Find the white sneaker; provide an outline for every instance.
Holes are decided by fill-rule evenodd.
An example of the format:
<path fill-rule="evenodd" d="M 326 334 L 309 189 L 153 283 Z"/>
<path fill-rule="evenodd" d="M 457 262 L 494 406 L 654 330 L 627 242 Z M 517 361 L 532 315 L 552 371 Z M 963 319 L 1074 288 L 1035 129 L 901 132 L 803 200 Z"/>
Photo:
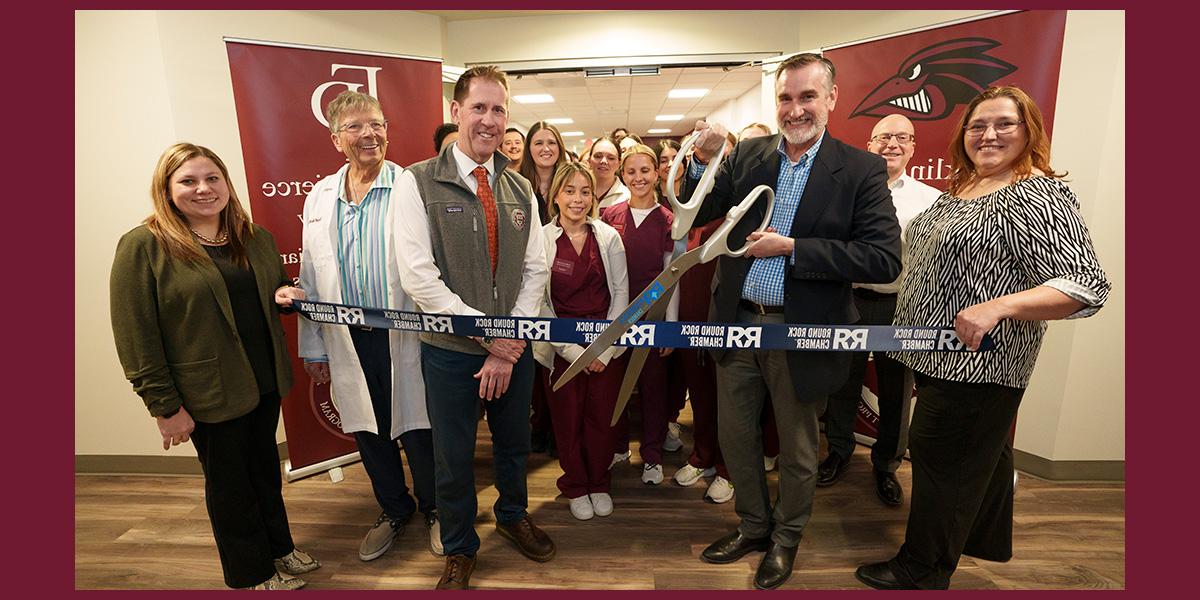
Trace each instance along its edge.
<path fill-rule="evenodd" d="M 683 447 L 683 443 L 680 438 L 680 427 L 678 423 L 668 422 L 668 428 L 667 435 L 663 443 L 663 451 L 672 452 L 679 450 Z"/>
<path fill-rule="evenodd" d="M 589 495 L 595 516 L 605 517 L 611 515 L 613 511 L 613 504 L 611 496 L 607 493 L 595 493 Z"/>
<path fill-rule="evenodd" d="M 674 473 L 673 477 L 678 485 L 686 487 L 693 485 L 702 478 L 711 476 L 716 473 L 715 468 L 711 467 L 703 470 L 686 463 Z"/>
<path fill-rule="evenodd" d="M 659 464 L 648 463 L 644 467 L 642 478 L 643 483 L 651 485 L 659 485 L 663 480 L 663 473 L 662 466 Z"/>
<path fill-rule="evenodd" d="M 706 492 L 705 499 L 717 504 L 728 502 L 734 495 L 733 484 L 723 477 L 717 476 L 709 486 Z"/>
<path fill-rule="evenodd" d="M 764 469 L 768 472 L 776 469 L 778 456 L 775 456 L 764 456 Z"/>
<path fill-rule="evenodd" d="M 591 519 L 595 513 L 592 503 L 588 495 L 585 495 L 570 499 L 569 504 L 571 514 L 577 519 L 582 521 Z"/>
<path fill-rule="evenodd" d="M 616 465 L 622 462 L 627 461 L 631 458 L 631 451 L 628 450 L 623 453 L 614 453 L 612 461 L 609 466 L 609 470 L 613 469 Z"/>

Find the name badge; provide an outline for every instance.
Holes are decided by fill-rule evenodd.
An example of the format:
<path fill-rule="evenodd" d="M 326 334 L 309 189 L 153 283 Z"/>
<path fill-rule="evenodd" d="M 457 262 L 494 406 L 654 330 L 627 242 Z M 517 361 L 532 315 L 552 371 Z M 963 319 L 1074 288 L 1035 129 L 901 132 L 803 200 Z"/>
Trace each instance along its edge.
<path fill-rule="evenodd" d="M 556 257 L 552 266 L 552 272 L 561 274 L 570 277 L 573 273 L 575 264 L 574 261 Z"/>

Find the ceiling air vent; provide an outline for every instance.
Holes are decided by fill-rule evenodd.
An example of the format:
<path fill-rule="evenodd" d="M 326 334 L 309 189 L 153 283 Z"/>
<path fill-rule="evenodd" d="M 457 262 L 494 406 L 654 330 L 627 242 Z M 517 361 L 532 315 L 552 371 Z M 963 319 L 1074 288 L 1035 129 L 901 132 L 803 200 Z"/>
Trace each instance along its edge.
<path fill-rule="evenodd" d="M 641 76 L 655 76 L 660 74 L 660 67 L 656 66 L 637 66 L 633 67 L 590 68 L 584 70 L 584 76 L 589 78 L 594 77 L 618 77 Z"/>

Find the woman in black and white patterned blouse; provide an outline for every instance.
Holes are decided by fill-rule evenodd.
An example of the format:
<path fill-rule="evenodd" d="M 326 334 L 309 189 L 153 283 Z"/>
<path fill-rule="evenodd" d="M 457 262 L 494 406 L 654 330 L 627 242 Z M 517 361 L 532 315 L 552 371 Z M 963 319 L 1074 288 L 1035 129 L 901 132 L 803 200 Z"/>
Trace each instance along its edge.
<path fill-rule="evenodd" d="M 954 325 L 958 337 L 971 350 L 977 349 L 984 334 L 991 333 L 997 349 L 985 352 L 902 352 L 894 355 L 916 372 L 919 399 L 908 435 L 913 468 L 913 491 L 905 541 L 893 560 L 861 566 L 855 574 L 862 582 L 879 589 L 946 589 L 962 554 L 1000 562 L 1011 558 L 1013 466 L 1010 431 L 1037 357 L 1048 320 L 1091 316 L 1105 303 L 1110 285 L 1096 257 L 1075 196 L 1049 164 L 1049 143 L 1039 109 L 1023 90 L 1007 86 L 986 89 L 968 105 L 949 150 L 953 171 L 948 191 L 912 222 L 908 230 L 911 264 L 900 294 L 894 322 L 915 325 Z"/>

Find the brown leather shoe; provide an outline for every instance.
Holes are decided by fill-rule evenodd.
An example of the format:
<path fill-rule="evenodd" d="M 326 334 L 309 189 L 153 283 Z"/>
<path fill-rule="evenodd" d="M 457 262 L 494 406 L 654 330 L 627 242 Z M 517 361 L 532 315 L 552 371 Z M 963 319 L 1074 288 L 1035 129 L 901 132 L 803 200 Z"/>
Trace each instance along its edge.
<path fill-rule="evenodd" d="M 468 589 L 469 581 L 475 565 L 475 557 L 462 554 L 455 554 L 446 557 L 446 562 L 443 574 L 437 584 L 435 589 Z"/>
<path fill-rule="evenodd" d="M 530 517 L 526 514 L 521 520 L 511 524 L 496 523 L 496 530 L 502 536 L 516 544 L 520 552 L 529 559 L 539 562 L 547 562 L 555 556 L 556 548 L 553 542 L 544 532 L 534 525 Z"/>

